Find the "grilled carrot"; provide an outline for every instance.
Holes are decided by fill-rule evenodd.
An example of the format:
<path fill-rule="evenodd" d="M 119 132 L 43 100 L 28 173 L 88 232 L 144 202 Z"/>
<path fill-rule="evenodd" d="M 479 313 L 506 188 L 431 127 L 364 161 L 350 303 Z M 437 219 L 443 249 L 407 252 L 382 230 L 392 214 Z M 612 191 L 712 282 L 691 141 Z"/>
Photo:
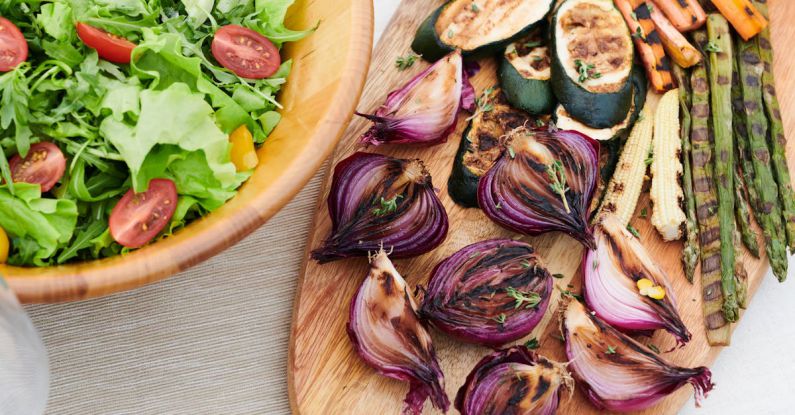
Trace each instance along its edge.
<path fill-rule="evenodd" d="M 754 6 L 750 0 L 711 0 L 714 5 L 727 20 L 731 23 L 734 28 L 743 39 L 747 40 L 755 36 L 763 30 L 768 24 L 767 20 Z"/>
<path fill-rule="evenodd" d="M 650 14 L 653 22 L 667 53 L 675 63 L 684 68 L 691 67 L 700 61 L 702 55 L 688 41 L 677 28 L 675 28 L 666 16 L 655 7 Z"/>
<path fill-rule="evenodd" d="M 655 91 L 661 93 L 674 88 L 673 77 L 671 71 L 671 63 L 663 48 L 661 39 L 651 18 L 650 7 L 645 0 L 614 0 L 614 4 L 622 14 L 631 32 L 647 73 L 647 77 Z"/>
<path fill-rule="evenodd" d="M 702 26 L 706 20 L 706 13 L 697 0 L 652 0 L 654 5 L 663 12 L 677 30 L 684 32 L 694 30 Z"/>

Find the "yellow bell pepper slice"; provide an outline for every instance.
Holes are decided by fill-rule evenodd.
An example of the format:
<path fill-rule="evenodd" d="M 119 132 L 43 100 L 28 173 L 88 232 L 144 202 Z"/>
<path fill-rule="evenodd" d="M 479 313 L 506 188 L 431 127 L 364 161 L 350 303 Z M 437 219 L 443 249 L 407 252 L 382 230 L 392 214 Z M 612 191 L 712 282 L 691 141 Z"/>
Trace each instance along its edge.
<path fill-rule="evenodd" d="M 4 229 L 0 226 L 0 264 L 7 262 L 10 246 L 9 239 Z"/>
<path fill-rule="evenodd" d="M 230 157 L 238 172 L 250 170 L 254 168 L 258 165 L 258 158 L 254 144 L 252 135 L 246 125 L 242 125 L 230 134 L 231 150 Z"/>

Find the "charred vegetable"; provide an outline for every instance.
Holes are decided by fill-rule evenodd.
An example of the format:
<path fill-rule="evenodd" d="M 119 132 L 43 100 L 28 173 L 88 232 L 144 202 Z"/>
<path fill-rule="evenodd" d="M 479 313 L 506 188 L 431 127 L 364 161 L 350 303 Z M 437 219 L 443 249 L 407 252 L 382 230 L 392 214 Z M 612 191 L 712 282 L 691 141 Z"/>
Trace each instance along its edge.
<path fill-rule="evenodd" d="M 479 180 L 493 165 L 502 152 L 500 138 L 514 129 L 526 124 L 530 119 L 527 114 L 508 105 L 504 92 L 500 89 L 488 88 L 478 99 L 480 108 L 488 109 L 476 112 L 462 135 L 459 146 L 448 182 L 448 193 L 455 202 L 464 207 L 477 207 L 477 189 Z"/>
<path fill-rule="evenodd" d="M 430 145 L 444 142 L 455 127 L 458 113 L 463 110 L 474 110 L 474 91 L 469 82 L 460 53 L 455 51 L 416 76 L 401 88 L 390 93 L 384 103 L 371 115 L 356 113 L 370 120 L 375 124 L 360 139 L 363 143 L 375 145 L 386 144 L 421 144 Z"/>
<path fill-rule="evenodd" d="M 658 92 L 664 92 L 674 87 L 670 60 L 665 53 L 660 36 L 656 29 L 651 17 L 649 6 L 644 0 L 615 0 L 615 5 L 619 9 L 631 32 L 636 46 L 647 73 L 647 77 L 654 90 Z"/>
<path fill-rule="evenodd" d="M 417 316 L 415 305 L 405 281 L 395 268 L 384 251 L 380 250 L 370 260 L 370 271 L 351 302 L 347 331 L 355 350 L 364 361 L 382 375 L 409 383 L 409 391 L 406 397 L 403 413 L 419 415 L 426 399 L 430 398 L 433 405 L 444 412 L 449 408 L 449 401 L 444 390 L 444 377 L 438 363 L 431 337 Z"/>
<path fill-rule="evenodd" d="M 542 22 L 554 3 L 554 0 L 515 0 L 493 1 L 461 0 L 447 2 L 436 10 L 420 25 L 411 46 L 414 51 L 428 61 L 435 61 L 454 50 L 461 50 L 465 57 L 480 57 L 496 53 L 513 40 L 526 35 Z"/>
<path fill-rule="evenodd" d="M 646 161 L 650 152 L 653 136 L 654 112 L 644 108 L 638 121 L 634 126 L 621 154 L 615 171 L 607 189 L 597 217 L 607 214 L 615 214 L 625 226 L 628 225 L 633 215 L 640 195 L 647 166 Z"/>
<path fill-rule="evenodd" d="M 563 364 L 549 360 L 532 352 L 521 346 L 517 346 L 507 349 L 499 350 L 483 358 L 473 369 L 467 377 L 465 384 L 459 389 L 455 401 L 455 408 L 463 415 L 476 415 L 533 414 L 552 415 L 556 413 L 562 392 L 568 392 L 569 397 L 573 393 L 574 383 L 573 379 Z"/>
<path fill-rule="evenodd" d="M 756 39 L 764 69 L 762 76 L 762 90 L 765 112 L 769 122 L 769 135 L 771 158 L 778 185 L 779 194 L 790 254 L 795 253 L 795 193 L 792 188 L 791 181 L 791 174 L 788 168 L 785 151 L 787 143 L 782 121 L 780 107 L 776 94 L 775 81 L 773 73 L 773 52 L 769 27 L 765 27 Z M 754 4 L 763 16 L 767 18 L 768 10 L 766 2 L 755 0 Z"/>
<path fill-rule="evenodd" d="M 692 45 L 688 41 L 680 31 L 672 25 L 672 23 L 658 9 L 652 8 L 650 12 L 650 16 L 657 32 L 669 57 L 678 65 L 684 67 L 691 67 L 700 61 L 702 56 L 698 50 Z"/>
<path fill-rule="evenodd" d="M 503 239 L 478 242 L 465 247 L 435 266 L 420 309 L 420 315 L 429 320 L 438 328 L 446 333 L 463 341 L 491 346 L 499 346 L 519 339 L 529 334 L 541 320 L 547 308 L 553 285 L 551 276 L 532 247 L 524 242 Z"/>
<path fill-rule="evenodd" d="M 535 235 L 551 231 L 565 232 L 588 247 L 593 247 L 593 237 L 588 221 L 590 204 L 595 188 L 598 172 L 598 142 L 573 131 L 534 129 L 521 127 L 506 135 L 503 145 L 505 150 L 492 168 L 481 179 L 478 189 L 478 204 L 488 217 L 504 227 L 523 234 Z"/>
<path fill-rule="evenodd" d="M 598 317 L 588 312 L 582 304 L 576 301 L 570 301 L 563 312 L 562 330 L 566 343 L 566 352 L 574 375 L 584 388 L 588 398 L 597 408 L 620 412 L 636 411 L 648 408 L 687 383 L 693 386 L 697 405 L 713 387 L 710 370 L 705 367 L 687 368 L 674 366 L 637 341 L 613 328 Z"/>
<path fill-rule="evenodd" d="M 632 39 L 622 20 L 621 15 L 610 0 L 568 0 L 558 7 L 552 21 L 551 80 L 554 93 L 560 103 L 572 117 L 590 127 L 599 129 L 611 127 L 625 120 L 632 104 L 632 85 L 630 78 L 632 70 L 633 52 Z"/>
<path fill-rule="evenodd" d="M 666 242 L 681 239 L 686 217 L 682 207 L 684 196 L 679 180 L 682 175 L 681 149 L 679 114 L 678 89 L 674 89 L 664 94 L 660 100 L 656 111 L 652 150 L 653 157 L 650 169 L 652 176 L 650 195 L 653 206 L 653 212 L 651 216 L 651 222 Z"/>
<path fill-rule="evenodd" d="M 429 174 L 420 160 L 397 159 L 377 154 L 358 152 L 339 162 L 335 168 L 328 200 L 329 213 L 332 221 L 332 233 L 320 247 L 312 252 L 312 258 L 322 263 L 349 257 L 364 256 L 383 247 L 392 251 L 395 258 L 411 257 L 430 251 L 445 239 L 448 228 L 447 214 L 436 194 Z"/>
<path fill-rule="evenodd" d="M 710 86 L 707 74 L 706 62 L 702 62 L 694 67 L 691 76 L 692 101 L 691 110 L 692 124 L 691 133 L 694 192 L 699 229 L 701 252 L 701 277 L 702 303 L 705 322 L 707 339 L 710 345 L 728 345 L 730 338 L 730 325 L 722 313 L 723 299 L 721 288 L 720 226 L 717 213 L 717 200 L 712 167 L 713 152 L 710 140 Z M 702 50 L 709 40 L 704 29 L 692 33 L 696 43 Z"/>
<path fill-rule="evenodd" d="M 690 138 L 691 126 L 691 99 L 690 82 L 686 70 L 674 64 L 673 73 L 679 87 L 679 98 L 681 122 L 679 131 L 682 150 L 682 164 L 683 168 L 682 183 L 683 192 L 685 199 L 685 212 L 686 216 L 685 229 L 686 236 L 682 253 L 685 275 L 688 281 L 692 283 L 694 278 L 696 268 L 700 255 L 700 248 L 698 238 L 696 204 L 693 187 L 692 160 L 692 147 Z"/>
<path fill-rule="evenodd" d="M 587 251 L 582 262 L 584 294 L 588 305 L 599 317 L 615 328 L 626 331 L 646 331 L 664 329 L 672 334 L 680 345 L 684 345 L 692 337 L 679 315 L 667 277 L 638 239 L 633 236 L 615 215 L 604 215 L 595 231 L 596 249 Z"/>
<path fill-rule="evenodd" d="M 706 13 L 697 0 L 651 0 L 653 5 L 657 8 L 661 9 L 665 15 L 671 22 L 678 31 L 685 32 L 697 29 L 705 24 L 706 18 Z"/>
<path fill-rule="evenodd" d="M 555 98 L 550 87 L 550 63 L 549 50 L 540 33 L 536 32 L 533 36 L 521 39 L 508 45 L 501 60 L 498 75 L 503 89 L 510 104 L 531 114 L 550 114 L 555 104 Z"/>
<path fill-rule="evenodd" d="M 712 0 L 712 3 L 720 12 L 732 25 L 737 32 L 744 40 L 748 40 L 762 31 L 768 24 L 767 19 L 759 13 L 750 0 Z"/>
<path fill-rule="evenodd" d="M 710 83 L 714 150 L 715 158 L 713 162 L 715 185 L 717 191 L 721 259 L 721 286 L 723 294 L 723 312 L 727 321 L 734 322 L 739 318 L 739 309 L 736 299 L 736 288 L 734 276 L 735 257 L 734 236 L 735 229 L 734 218 L 734 185 L 732 169 L 734 168 L 734 148 L 731 106 L 731 95 L 732 63 L 733 56 L 731 36 L 728 23 L 720 14 L 712 13 L 707 16 L 707 28 L 710 44 L 714 46 L 709 54 L 709 75 Z"/>

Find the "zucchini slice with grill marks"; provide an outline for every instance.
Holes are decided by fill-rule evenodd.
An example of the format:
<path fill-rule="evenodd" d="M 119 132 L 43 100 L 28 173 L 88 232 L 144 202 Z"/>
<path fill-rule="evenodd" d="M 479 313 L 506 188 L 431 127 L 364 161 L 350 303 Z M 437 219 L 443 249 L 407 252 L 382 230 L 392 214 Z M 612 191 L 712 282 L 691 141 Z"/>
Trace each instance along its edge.
<path fill-rule="evenodd" d="M 460 49 L 465 58 L 476 58 L 498 53 L 511 41 L 528 34 L 539 23 L 543 23 L 555 0 L 454 0 L 446 3 L 434 11 L 419 27 L 411 48 L 426 60 L 435 61 L 446 55 L 455 49 Z"/>
<path fill-rule="evenodd" d="M 564 130 L 574 130 L 586 135 L 596 140 L 601 141 L 614 140 L 625 135 L 629 131 L 639 115 L 640 111 L 644 107 L 647 91 L 647 82 L 644 73 L 644 69 L 636 65 L 633 70 L 631 80 L 633 88 L 632 93 L 633 97 L 630 110 L 625 119 L 620 123 L 610 127 L 600 129 L 592 128 L 573 118 L 562 105 L 558 105 L 553 116 L 557 127 Z"/>
<path fill-rule="evenodd" d="M 491 168 L 502 152 L 500 138 L 515 128 L 519 127 L 531 121 L 529 115 L 522 111 L 509 106 L 504 94 L 499 88 L 495 88 L 491 95 L 491 110 L 478 112 L 472 119 L 462 135 L 459 146 L 448 182 L 448 193 L 456 204 L 466 207 L 478 207 L 477 198 L 477 191 L 479 179 Z"/>
<path fill-rule="evenodd" d="M 501 60 L 498 74 L 501 86 L 509 103 L 516 107 L 534 115 L 551 113 L 555 105 L 556 101 L 551 89 L 550 80 L 551 71 L 550 67 L 549 50 L 544 41 L 540 31 L 536 31 L 530 37 L 521 39 L 510 44 L 506 48 Z"/>
<path fill-rule="evenodd" d="M 630 80 L 633 64 L 633 45 L 631 36 L 621 14 L 614 6 L 612 0 L 567 0 L 558 7 L 552 19 L 551 70 L 551 82 L 553 91 L 558 100 L 572 117 L 586 125 L 598 129 L 611 127 L 625 120 L 632 104 L 632 84 Z"/>

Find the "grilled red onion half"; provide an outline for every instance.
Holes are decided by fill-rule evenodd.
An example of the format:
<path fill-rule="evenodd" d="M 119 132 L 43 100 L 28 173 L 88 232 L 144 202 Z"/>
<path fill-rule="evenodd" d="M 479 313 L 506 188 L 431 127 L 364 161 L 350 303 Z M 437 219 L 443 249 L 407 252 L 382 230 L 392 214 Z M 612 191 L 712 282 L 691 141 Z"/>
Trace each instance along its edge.
<path fill-rule="evenodd" d="M 458 113 L 463 109 L 470 111 L 474 109 L 475 92 L 468 80 L 468 72 L 465 68 L 460 52 L 456 51 L 441 59 L 416 76 L 401 88 L 390 93 L 384 103 L 371 115 L 356 113 L 370 120 L 375 124 L 359 139 L 362 143 L 376 145 L 387 143 L 392 144 L 421 144 L 430 145 L 444 142 L 455 127 Z"/>
<path fill-rule="evenodd" d="M 416 308 L 405 281 L 397 271 L 385 252 L 381 250 L 370 259 L 370 271 L 351 302 L 347 331 L 357 353 L 366 363 L 382 375 L 396 379 L 409 382 L 409 391 L 405 399 L 404 414 L 420 414 L 425 400 L 430 397 L 432 404 L 437 408 L 447 412 L 449 401 L 444 390 L 444 377 L 437 361 L 431 337 L 416 314 Z"/>
<path fill-rule="evenodd" d="M 671 333 L 677 340 L 678 344 L 683 345 L 690 340 L 691 335 L 678 313 L 673 291 L 664 273 L 654 261 L 638 239 L 630 233 L 617 217 L 610 215 L 605 215 L 597 226 L 595 232 L 596 248 L 585 253 L 582 265 L 585 300 L 590 308 L 603 320 L 615 328 L 626 331 L 645 331 L 664 329 Z M 659 300 L 641 294 L 636 283 L 642 279 L 646 279 L 665 289 L 665 296 Z"/>
<path fill-rule="evenodd" d="M 420 315 L 429 320 L 442 331 L 463 341 L 495 347 L 524 337 L 534 329 L 547 309 L 553 285 L 551 276 L 532 247 L 524 242 L 505 239 L 478 242 L 465 247 L 438 264 L 434 269 L 420 308 Z"/>
<path fill-rule="evenodd" d="M 520 126 L 503 138 L 504 151 L 493 167 L 481 178 L 478 188 L 478 203 L 486 215 L 497 223 L 511 230 L 528 235 L 535 235 L 551 231 L 563 231 L 590 248 L 595 245 L 588 221 L 590 204 L 597 180 L 599 143 L 577 132 L 552 129 L 528 129 Z"/>
<path fill-rule="evenodd" d="M 573 379 L 563 364 L 551 361 L 521 346 L 515 346 L 508 349 L 499 350 L 483 358 L 474 368 L 467 377 L 465 383 L 459 390 L 455 399 L 455 408 L 463 415 L 552 415 L 556 413 L 560 398 L 562 387 L 569 392 L 569 397 L 573 393 L 574 383 Z"/>
<path fill-rule="evenodd" d="M 445 239 L 448 229 L 448 220 L 446 212 L 435 192 L 430 176 L 421 160 L 398 159 L 371 153 L 358 152 L 339 162 L 335 168 L 328 201 L 329 214 L 332 220 L 332 232 L 320 247 L 312 252 L 312 258 L 322 263 L 353 256 L 364 256 L 383 247 L 391 251 L 394 258 L 403 258 L 423 254 L 435 248 Z"/>
<path fill-rule="evenodd" d="M 688 382 L 694 387 L 696 406 L 714 386 L 711 380 L 711 373 L 707 367 L 687 368 L 673 366 L 645 346 L 610 326 L 594 314 L 588 312 L 583 304 L 576 301 L 570 301 L 563 312 L 562 328 L 566 344 L 566 352 L 570 361 L 569 366 L 589 399 L 597 408 L 620 412 L 638 411 L 650 407 Z"/>

